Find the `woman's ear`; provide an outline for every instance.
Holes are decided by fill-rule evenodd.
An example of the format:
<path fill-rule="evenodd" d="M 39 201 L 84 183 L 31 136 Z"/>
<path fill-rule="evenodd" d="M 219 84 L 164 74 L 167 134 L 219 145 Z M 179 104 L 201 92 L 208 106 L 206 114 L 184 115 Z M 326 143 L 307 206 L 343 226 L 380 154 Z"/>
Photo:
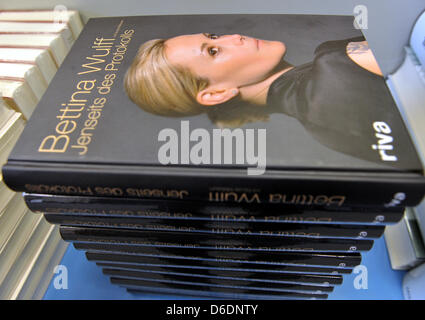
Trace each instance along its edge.
<path fill-rule="evenodd" d="M 239 90 L 236 88 L 217 89 L 211 88 L 207 88 L 203 90 L 202 90 L 198 93 L 196 98 L 198 103 L 201 105 L 210 106 L 212 106 L 224 103 L 228 101 L 233 98 L 239 94 Z"/>

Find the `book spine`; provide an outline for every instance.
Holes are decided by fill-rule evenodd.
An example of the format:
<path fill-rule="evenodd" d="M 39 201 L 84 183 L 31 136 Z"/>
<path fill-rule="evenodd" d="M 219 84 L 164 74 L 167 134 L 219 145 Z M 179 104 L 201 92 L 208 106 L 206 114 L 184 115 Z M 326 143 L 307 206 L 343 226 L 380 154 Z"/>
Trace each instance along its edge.
<path fill-rule="evenodd" d="M 197 233 L 230 234 L 239 234 L 257 236 L 305 237 L 318 238 L 339 238 L 370 239 L 379 238 L 383 233 L 386 227 L 380 226 L 338 225 L 314 224 L 290 223 L 287 224 L 283 223 L 252 222 L 189 220 L 189 221 L 165 219 L 114 217 L 105 217 L 101 219 L 97 217 L 47 213 L 44 216 L 48 222 L 55 224 L 67 226 L 88 227 L 117 228 L 136 230 L 158 230 Z"/>
<path fill-rule="evenodd" d="M 299 237 L 297 238 L 287 238 L 283 241 L 281 237 L 252 237 L 240 235 L 219 234 L 221 235 L 200 233 L 194 234 L 175 232 L 156 231 L 155 233 L 148 231 L 140 231 L 113 229 L 85 228 L 60 226 L 60 230 L 62 237 L 65 241 L 80 242 L 94 242 L 117 243 L 146 246 L 191 247 L 202 249 L 219 249 L 257 251 L 280 251 L 309 252 L 319 251 L 322 252 L 352 252 L 367 251 L 371 249 L 373 244 L 373 240 L 334 239 L 326 238 L 319 239 Z"/>
<path fill-rule="evenodd" d="M 313 285 L 328 286 L 342 284 L 343 279 L 341 275 L 325 275 L 282 273 L 276 274 L 261 272 L 238 271 L 226 270 L 204 269 L 191 270 L 187 268 L 174 268 L 139 265 L 131 265 L 115 263 L 97 263 L 98 266 L 102 268 L 126 270 L 131 271 L 154 272 L 159 273 L 183 275 L 204 276 L 217 277 L 238 278 L 249 279 L 253 281 L 259 280 L 265 282 L 294 283 L 315 284 Z"/>
<path fill-rule="evenodd" d="M 188 260 L 180 258 L 160 258 L 127 254 L 94 252 L 86 251 L 87 260 L 102 263 L 117 263 L 129 265 L 165 267 L 174 268 L 184 268 L 190 270 L 206 269 L 211 270 L 217 270 L 255 272 L 264 272 L 276 274 L 285 273 L 310 274 L 329 275 L 335 275 L 350 274 L 353 268 L 345 268 L 314 266 L 290 265 L 265 265 L 253 263 L 247 263 L 224 261 L 213 261 L 195 260 L 188 262 Z"/>
<path fill-rule="evenodd" d="M 297 284 L 273 282 L 254 281 L 249 279 L 218 277 L 207 276 L 203 277 L 195 276 L 187 274 L 183 275 L 148 272 L 123 270 L 117 269 L 103 268 L 103 274 L 113 277 L 118 277 L 128 279 L 153 281 L 164 282 L 196 283 L 197 284 L 213 285 L 237 287 L 244 289 L 261 290 L 273 292 L 295 292 L 318 293 L 328 293 L 333 291 L 333 286 L 324 286 L 301 284 Z"/>
<path fill-rule="evenodd" d="M 116 277 L 111 277 L 111 284 L 117 284 L 124 287 L 143 291 L 174 294 L 180 294 L 198 296 L 205 296 L 219 298 L 242 299 L 316 299 L 325 299 L 329 296 L 327 294 L 290 292 L 276 292 L 264 290 L 257 290 L 245 288 L 226 286 L 197 284 L 193 283 L 183 283 L 163 282 L 148 280 L 142 280 L 128 279 Z"/>
<path fill-rule="evenodd" d="M 25 201 L 31 211 L 36 212 L 98 216 L 135 218 L 137 217 L 182 220 L 232 221 L 241 222 L 309 223 L 332 224 L 339 223 L 384 225 L 397 222 L 403 217 L 404 208 L 391 208 L 373 207 L 369 208 L 359 207 L 342 207 L 336 208 L 324 206 L 301 206 L 286 204 L 265 204 L 261 205 L 249 204 L 220 204 L 204 202 L 189 201 L 155 200 L 119 199 L 99 197 L 89 197 L 55 196 L 36 194 L 24 194 Z"/>
<path fill-rule="evenodd" d="M 83 196 L 96 196 L 178 200 L 196 200 L 214 203 L 231 203 L 315 205 L 340 207 L 354 205 L 397 207 L 414 206 L 420 203 L 424 195 L 425 180 L 419 174 L 373 173 L 366 174 L 352 172 L 348 174 L 343 172 L 268 171 L 262 176 L 249 176 L 244 170 L 224 169 L 210 169 L 194 167 L 187 168 L 167 167 L 110 166 L 102 165 L 85 165 L 58 163 L 48 163 L 42 164 L 26 162 L 9 161 L 3 168 L 3 176 L 7 185 L 14 190 L 32 193 Z"/>
<path fill-rule="evenodd" d="M 353 267 L 359 265 L 361 261 L 361 255 L 357 253 L 350 255 L 342 255 L 337 253 L 317 254 L 313 254 L 282 252 L 251 252 L 231 250 L 232 251 L 218 250 L 198 250 L 190 248 L 168 248 L 146 247 L 141 247 L 129 245 L 119 245 L 99 243 L 74 243 L 74 247 L 78 250 L 88 250 L 91 252 L 116 253 L 129 254 L 149 257 L 154 258 L 185 259 L 188 261 L 193 260 L 197 261 L 199 260 L 216 262 L 221 261 L 256 264 L 281 265 L 311 265 L 322 266 L 345 267 Z"/>

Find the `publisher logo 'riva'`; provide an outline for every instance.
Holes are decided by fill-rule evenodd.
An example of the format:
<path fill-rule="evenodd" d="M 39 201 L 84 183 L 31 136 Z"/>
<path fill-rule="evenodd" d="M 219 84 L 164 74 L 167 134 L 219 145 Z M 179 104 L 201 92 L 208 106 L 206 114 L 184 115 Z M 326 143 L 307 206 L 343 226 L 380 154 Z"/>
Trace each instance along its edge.
<path fill-rule="evenodd" d="M 247 165 L 247 175 L 262 175 L 266 169 L 266 129 L 213 129 L 209 131 L 202 128 L 197 128 L 190 131 L 189 121 L 181 121 L 180 132 L 170 128 L 166 128 L 161 130 L 158 135 L 158 141 L 163 142 L 158 151 L 158 160 L 162 165 L 190 164 L 195 165 L 226 164 Z"/>
<path fill-rule="evenodd" d="M 373 123 L 373 127 L 375 131 L 375 136 L 378 140 L 377 143 L 371 146 L 372 149 L 378 151 L 381 160 L 386 161 L 398 161 L 397 156 L 389 154 L 394 150 L 393 144 L 393 138 L 390 134 L 391 130 L 390 126 L 384 122 L 378 121 Z"/>

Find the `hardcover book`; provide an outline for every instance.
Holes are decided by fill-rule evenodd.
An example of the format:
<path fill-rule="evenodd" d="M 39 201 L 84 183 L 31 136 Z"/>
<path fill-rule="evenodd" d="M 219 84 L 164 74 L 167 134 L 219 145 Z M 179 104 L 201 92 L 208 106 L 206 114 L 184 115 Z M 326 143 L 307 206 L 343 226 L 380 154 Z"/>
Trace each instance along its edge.
<path fill-rule="evenodd" d="M 250 263 L 246 263 L 235 261 L 229 261 L 225 260 L 221 261 L 197 260 L 188 261 L 187 259 L 175 257 L 159 258 L 120 253 L 94 252 L 87 251 L 86 256 L 89 261 L 94 261 L 100 263 L 110 263 L 132 265 L 140 265 L 156 267 L 179 268 L 185 268 L 189 270 L 199 269 L 236 271 L 261 272 L 273 273 L 277 274 L 284 273 L 309 274 L 332 275 L 351 274 L 352 268 L 329 267 L 319 266 L 287 265 L 277 265 Z"/>
<path fill-rule="evenodd" d="M 337 285 L 342 284 L 343 279 L 342 275 L 329 275 L 307 274 L 281 273 L 278 274 L 274 273 L 259 272 L 223 270 L 213 269 L 200 269 L 192 270 L 188 268 L 173 268 L 152 266 L 111 263 L 97 263 L 98 266 L 103 268 L 136 271 L 150 272 L 171 274 L 184 275 L 190 274 L 193 276 L 205 277 L 203 276 L 216 277 L 221 277 L 236 278 L 249 279 L 253 281 L 266 281 L 278 283 L 311 284 L 323 286 Z"/>
<path fill-rule="evenodd" d="M 329 296 L 327 294 L 290 292 L 281 292 L 247 288 L 218 285 L 207 285 L 199 283 L 182 282 L 164 282 L 145 280 L 139 280 L 116 277 L 111 277 L 111 284 L 117 284 L 123 287 L 139 291 L 147 292 L 168 293 L 186 295 L 204 296 L 217 298 L 228 299 L 277 299 L 281 300 L 286 299 L 325 299 Z"/>
<path fill-rule="evenodd" d="M 271 15 L 178 15 L 172 16 L 119 17 L 90 19 L 42 98 L 3 170 L 5 182 L 16 191 L 63 195 L 195 200 L 215 202 L 280 203 L 344 206 L 356 204 L 392 207 L 418 205 L 424 194 L 423 168 L 415 148 L 368 43 L 349 16 Z"/>
<path fill-rule="evenodd" d="M 173 247 L 177 248 L 182 247 L 189 247 L 200 249 L 216 249 L 237 250 L 241 249 L 249 251 L 285 251 L 308 252 L 320 251 L 335 252 L 352 252 L 367 251 L 371 249 L 373 244 L 373 240 L 341 239 L 327 238 L 290 237 L 283 239 L 279 236 L 255 237 L 245 235 L 204 233 L 190 233 L 167 231 L 149 231 L 135 230 L 61 226 L 60 231 L 62 237 L 65 241 L 80 242 L 98 242 L 121 244 L 127 244 L 143 246 Z"/>
<path fill-rule="evenodd" d="M 363 239 L 372 239 L 379 238 L 384 232 L 384 226 L 340 225 L 289 223 L 250 222 L 189 220 L 187 221 L 181 220 L 140 218 L 112 217 L 103 217 L 81 216 L 49 213 L 44 215 L 48 222 L 65 226 L 90 227 L 110 228 L 114 229 L 174 231 L 186 233 L 201 233 L 247 235 L 265 237 L 270 236 L 316 238 L 340 238 Z"/>
<path fill-rule="evenodd" d="M 259 252 L 239 250 L 207 250 L 190 248 L 158 247 L 139 246 L 119 244 L 91 243 L 73 243 L 74 247 L 78 250 L 87 250 L 91 252 L 128 254 L 157 258 L 173 258 L 177 259 L 214 261 L 216 262 L 223 261 L 253 264 L 286 265 L 311 265 L 322 266 L 345 267 L 354 267 L 360 264 L 362 256 L 358 253 L 344 253 L 346 254 L 328 252 L 302 253 L 298 252 L 294 253 L 290 252 Z"/>
<path fill-rule="evenodd" d="M 253 281 L 249 279 L 244 279 L 220 277 L 204 277 L 185 275 L 168 274 L 151 272 L 133 271 L 116 269 L 104 268 L 103 273 L 108 276 L 124 278 L 124 279 L 143 280 L 159 282 L 184 282 L 210 285 L 220 285 L 257 290 L 261 290 L 273 292 L 287 292 L 324 293 L 333 291 L 333 286 L 324 286 L 300 284 L 292 284 L 288 283 Z"/>
<path fill-rule="evenodd" d="M 103 218 L 110 217 L 145 218 L 157 218 L 175 220 L 195 220 L 218 221 L 284 223 L 337 224 L 345 223 L 356 224 L 372 224 L 377 226 L 397 222 L 403 217 L 404 207 L 338 207 L 323 205 L 308 205 L 307 203 L 287 204 L 222 203 L 218 202 L 165 200 L 95 197 L 65 196 L 41 194 L 31 194 L 25 193 L 24 198 L 28 207 L 34 212 L 38 212 L 71 215 L 84 215 Z"/>

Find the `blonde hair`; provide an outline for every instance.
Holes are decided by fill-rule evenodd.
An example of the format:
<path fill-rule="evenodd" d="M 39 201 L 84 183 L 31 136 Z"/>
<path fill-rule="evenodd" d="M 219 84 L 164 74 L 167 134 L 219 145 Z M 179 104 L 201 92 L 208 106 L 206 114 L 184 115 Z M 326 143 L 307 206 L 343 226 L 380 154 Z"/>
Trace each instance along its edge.
<path fill-rule="evenodd" d="M 197 93 L 209 86 L 209 80 L 195 75 L 189 70 L 179 66 L 173 66 L 168 61 L 165 53 L 166 39 L 155 39 L 142 44 L 125 76 L 124 83 L 125 90 L 130 99 L 144 110 L 157 115 L 172 117 L 190 116 L 207 113 L 211 121 L 220 127 L 239 127 L 249 122 L 262 121 L 268 121 L 268 115 L 264 115 L 264 108 L 251 105 L 240 101 L 227 103 L 219 106 L 209 107 L 200 105 L 196 99 Z"/>
<path fill-rule="evenodd" d="M 125 89 L 130 99 L 144 110 L 154 114 L 166 116 L 175 116 L 196 115 L 204 112 L 203 108 L 198 104 L 195 97 L 197 93 L 207 87 L 209 84 L 208 80 L 196 77 L 188 70 L 171 65 L 168 61 L 165 54 L 165 39 L 155 39 L 145 43 L 139 48 L 138 52 L 126 74 L 124 82 Z"/>

